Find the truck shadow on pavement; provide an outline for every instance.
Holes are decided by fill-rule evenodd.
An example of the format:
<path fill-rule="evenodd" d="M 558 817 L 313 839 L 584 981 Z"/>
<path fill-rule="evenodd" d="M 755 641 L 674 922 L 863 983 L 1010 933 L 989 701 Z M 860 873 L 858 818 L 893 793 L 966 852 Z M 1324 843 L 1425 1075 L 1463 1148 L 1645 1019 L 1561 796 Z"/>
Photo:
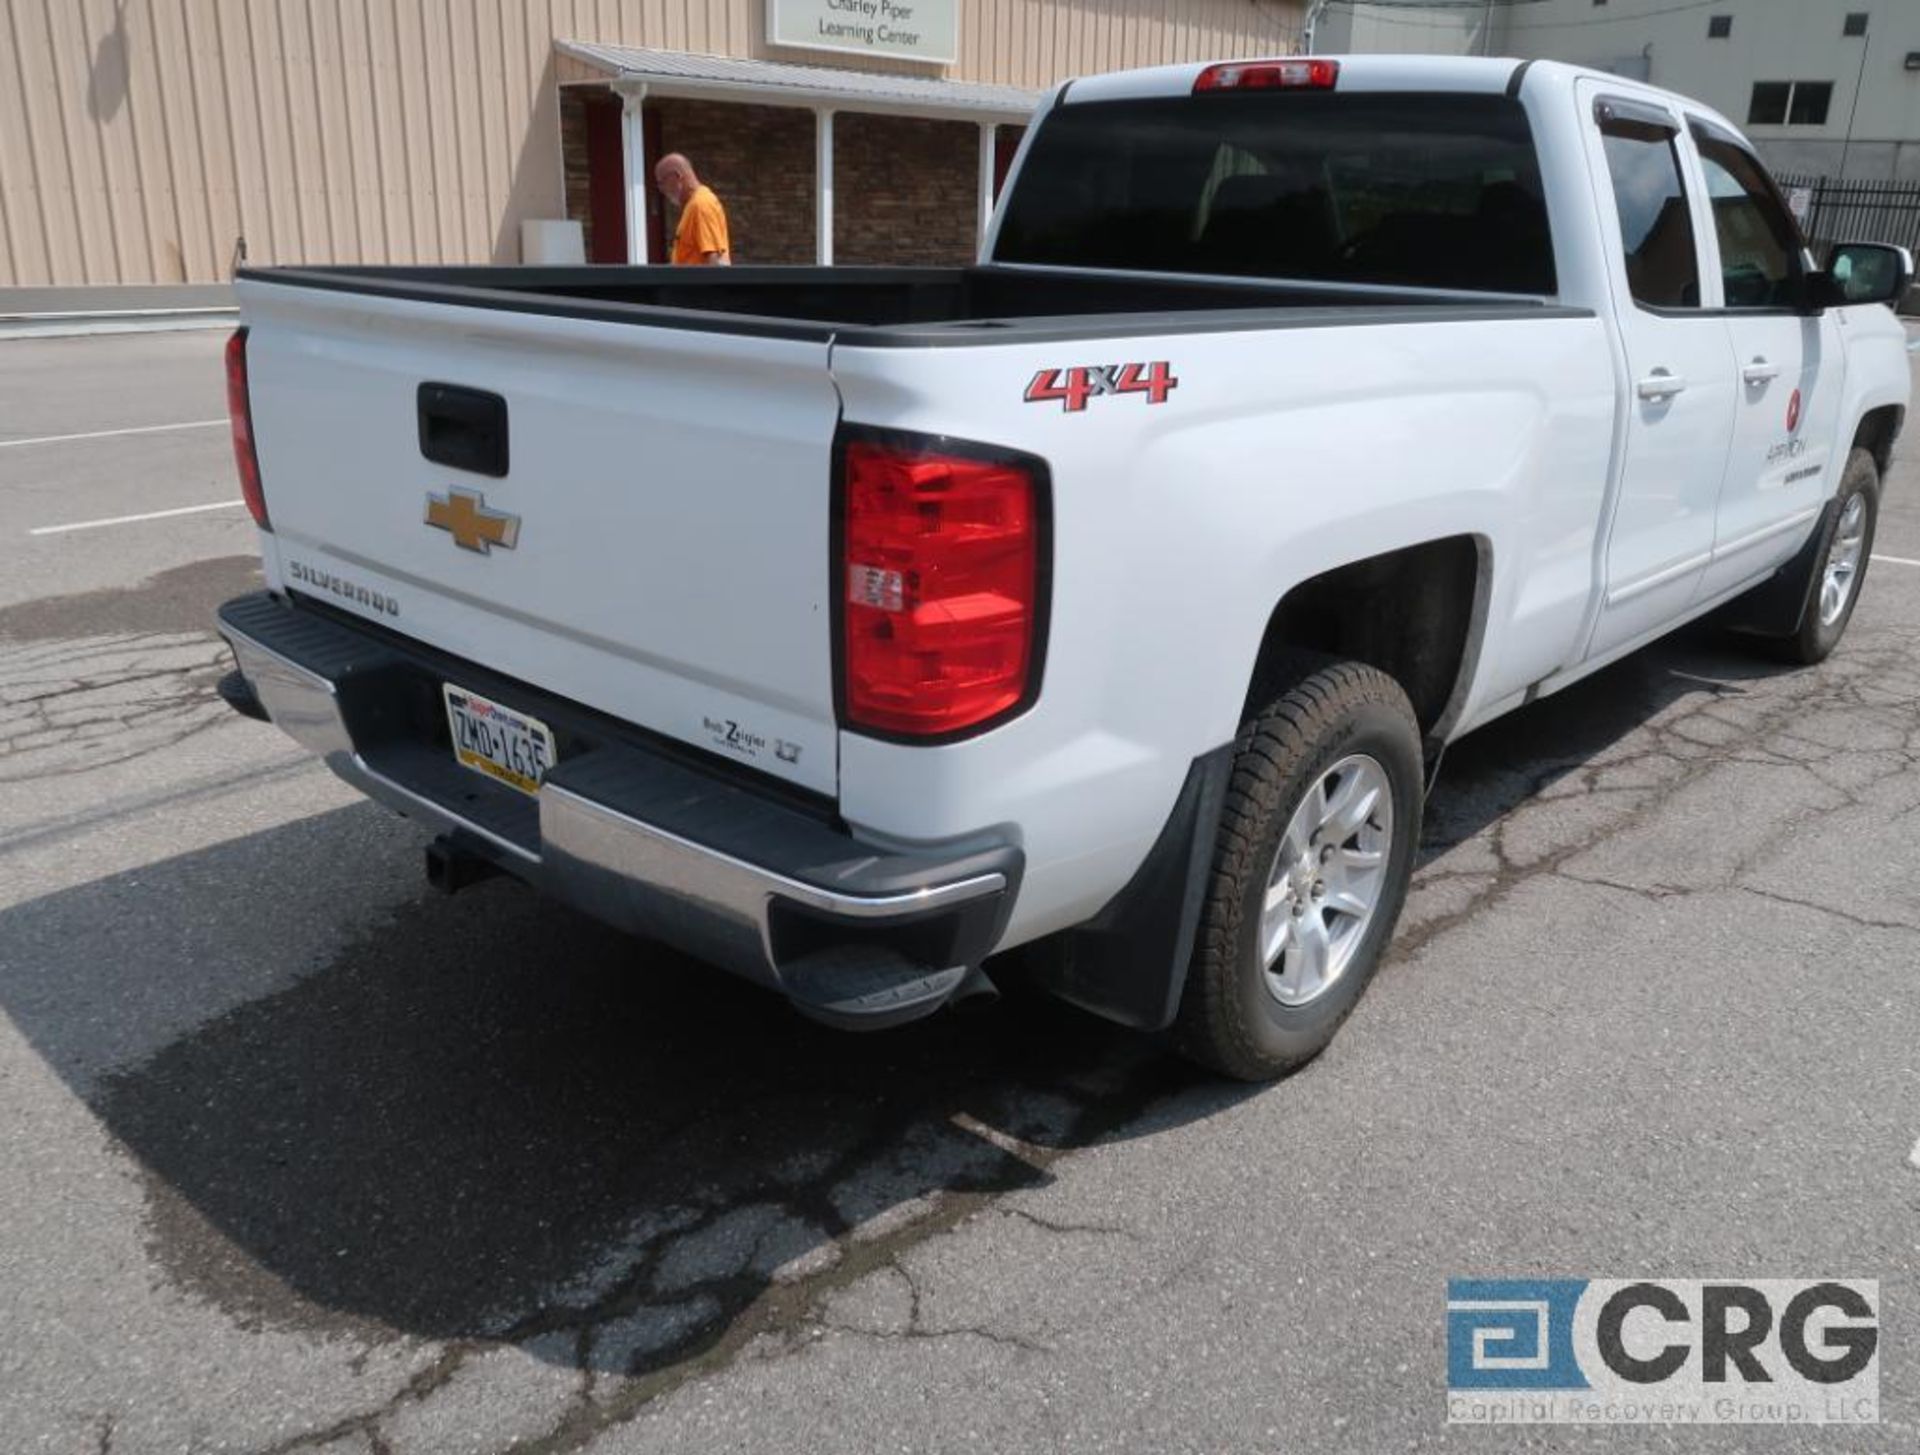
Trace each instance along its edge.
<path fill-rule="evenodd" d="M 815 1028 L 772 997 L 658 947 L 621 937 L 506 880 L 447 899 L 419 891 L 382 915 L 368 908 L 391 870 L 416 856 L 420 835 L 363 803 L 33 900 L 1 915 L 0 1003 L 40 1052 L 89 1102 L 145 1184 L 151 1257 L 170 1281 L 241 1323 L 384 1340 L 396 1335 L 447 1343 L 452 1355 L 508 1341 L 589 1372 L 669 1376 L 763 1335 L 794 1339 L 832 1285 L 898 1261 L 915 1244 L 975 1213 L 1029 1217 L 1006 1195 L 1046 1185 L 1062 1153 L 1210 1115 L 1253 1093 L 1190 1071 L 1154 1043 L 1060 1006 L 1021 999 L 866 1038 Z M 1692 633 L 1492 727 L 1453 755 L 1433 802 L 1425 858 L 1441 855 L 1682 698 L 1774 671 Z M 180 987 L 164 1036 L 137 1027 L 169 984 Z M 261 886 L 300 885 L 293 908 Z M 313 904 L 340 906 L 314 923 Z"/>
<path fill-rule="evenodd" d="M 1569 774 L 1585 769 L 1685 699 L 1741 696 L 1750 684 L 1779 677 L 1788 669 L 1742 644 L 1726 630 L 1709 621 L 1697 622 L 1567 688 L 1492 722 L 1449 749 L 1427 808 L 1419 864 L 1424 866 L 1480 833 Z"/>
<path fill-rule="evenodd" d="M 373 805 L 354 805 L 45 897 L 1 914 L 0 993 L 6 1011 L 133 1159 L 145 1188 L 150 1256 L 170 1282 L 242 1324 L 362 1337 L 522 1343 L 551 1359 L 606 1371 L 660 1366 L 779 1325 L 793 1313 L 782 1291 L 858 1274 L 1008 1193 L 1047 1184 L 1051 1160 L 1139 1123 L 1205 1115 L 1248 1093 L 1212 1082 L 1141 1039 L 1051 1003 L 961 1010 L 886 1036 L 847 1036 L 806 1023 L 777 998 L 496 879 L 450 899 L 420 891 L 351 938 L 252 891 L 282 875 L 303 908 L 342 886 L 341 921 L 367 925 L 369 835 L 399 839 L 413 865 L 421 836 Z M 207 1005 L 163 1007 L 179 1028 L 168 1040 L 115 1020 L 153 1015 L 152 986 L 171 983 Z M 139 929 L 108 942 L 103 920 Z"/>

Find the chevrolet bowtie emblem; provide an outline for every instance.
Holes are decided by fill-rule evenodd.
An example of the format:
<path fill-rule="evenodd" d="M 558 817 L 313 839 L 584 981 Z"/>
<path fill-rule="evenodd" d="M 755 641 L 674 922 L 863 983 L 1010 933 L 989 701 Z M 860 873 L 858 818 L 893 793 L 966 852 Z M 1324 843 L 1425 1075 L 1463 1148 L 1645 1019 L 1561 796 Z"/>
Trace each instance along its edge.
<path fill-rule="evenodd" d="M 516 545 L 520 522 L 519 516 L 486 509 L 483 494 L 453 486 L 446 497 L 429 494 L 426 507 L 425 524 L 449 531 L 458 547 L 484 555 L 489 554 L 493 545 L 510 550 Z"/>

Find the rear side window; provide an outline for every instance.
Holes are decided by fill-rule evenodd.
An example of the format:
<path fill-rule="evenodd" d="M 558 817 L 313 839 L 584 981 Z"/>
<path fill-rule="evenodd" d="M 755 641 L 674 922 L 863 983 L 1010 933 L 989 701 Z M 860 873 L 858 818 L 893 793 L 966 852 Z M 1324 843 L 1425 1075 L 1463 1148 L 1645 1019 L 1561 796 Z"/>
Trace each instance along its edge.
<path fill-rule="evenodd" d="M 1699 273 L 1694 233 L 1683 182 L 1675 128 L 1616 115 L 1600 122 L 1618 218 L 1629 286 L 1635 301 L 1650 308 L 1692 308 L 1700 305 Z"/>
<path fill-rule="evenodd" d="M 1520 102 L 1503 96 L 1268 92 L 1065 105 L 1051 114 L 1036 135 L 1007 207 L 994 255 L 997 262 L 1544 294 L 1556 289 L 1551 240 L 1532 134 Z"/>

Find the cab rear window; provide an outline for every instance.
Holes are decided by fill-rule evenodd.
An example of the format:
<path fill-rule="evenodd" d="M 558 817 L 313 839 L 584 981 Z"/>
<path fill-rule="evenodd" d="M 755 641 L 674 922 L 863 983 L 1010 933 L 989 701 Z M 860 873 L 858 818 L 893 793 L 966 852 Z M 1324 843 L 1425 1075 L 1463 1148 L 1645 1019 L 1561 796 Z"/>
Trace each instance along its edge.
<path fill-rule="evenodd" d="M 994 256 L 998 262 L 1543 294 L 1555 291 L 1553 253 L 1535 147 L 1523 107 L 1507 96 L 1301 92 L 1248 93 L 1062 105 L 1042 123 L 1009 201 Z"/>

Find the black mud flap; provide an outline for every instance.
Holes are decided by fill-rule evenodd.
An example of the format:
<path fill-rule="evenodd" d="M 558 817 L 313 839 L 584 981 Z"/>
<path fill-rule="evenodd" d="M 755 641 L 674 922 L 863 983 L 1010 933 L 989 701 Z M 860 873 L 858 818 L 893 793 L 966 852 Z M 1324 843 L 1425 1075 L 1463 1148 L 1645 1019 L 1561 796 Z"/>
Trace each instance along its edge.
<path fill-rule="evenodd" d="M 1171 1024 L 1178 1009 L 1208 880 L 1216 833 L 1232 766 L 1233 744 L 1225 744 L 1193 761 L 1172 812 L 1144 861 L 1127 884 L 1092 920 L 1032 947 L 1025 960 L 1035 983 L 1052 994 L 1111 1020 L 1141 1030 L 1161 1030 Z"/>
<path fill-rule="evenodd" d="M 1725 606 L 1722 620 L 1729 628 L 1762 636 L 1785 638 L 1797 632 L 1812 598 L 1811 586 L 1816 558 L 1842 502 L 1837 498 L 1828 500 L 1801 549 L 1769 579 Z"/>

